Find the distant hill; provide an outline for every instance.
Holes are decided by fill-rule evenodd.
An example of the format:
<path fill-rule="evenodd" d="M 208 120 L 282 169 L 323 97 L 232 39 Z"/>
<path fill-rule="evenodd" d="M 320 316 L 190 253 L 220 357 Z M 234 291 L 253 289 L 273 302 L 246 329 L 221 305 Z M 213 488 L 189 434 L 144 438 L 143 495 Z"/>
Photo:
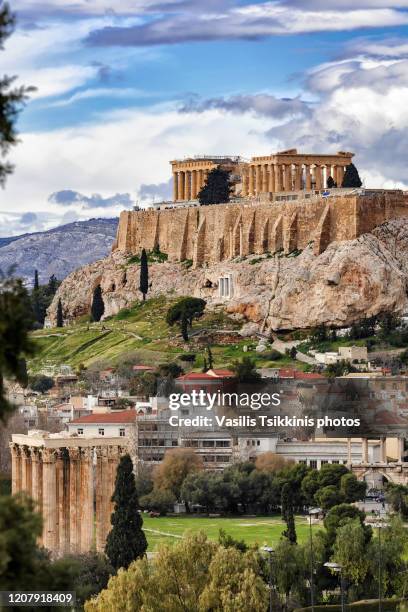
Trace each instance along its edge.
<path fill-rule="evenodd" d="M 70 223 L 47 231 L 6 238 L 0 238 L 0 270 L 6 271 L 12 266 L 16 266 L 16 273 L 25 279 L 31 285 L 35 268 L 39 273 L 40 283 L 45 283 L 53 273 L 60 281 L 74 270 L 79 267 L 105 257 L 110 250 L 116 234 L 118 218 L 106 219 L 101 218 Z"/>

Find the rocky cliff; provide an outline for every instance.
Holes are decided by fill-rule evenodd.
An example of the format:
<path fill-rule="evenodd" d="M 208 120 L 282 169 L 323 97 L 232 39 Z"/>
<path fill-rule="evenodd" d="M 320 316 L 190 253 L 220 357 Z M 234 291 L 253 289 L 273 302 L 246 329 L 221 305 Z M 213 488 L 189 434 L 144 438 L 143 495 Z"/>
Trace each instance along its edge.
<path fill-rule="evenodd" d="M 408 268 L 408 218 L 388 222 L 353 240 L 331 243 L 324 252 L 316 256 L 311 243 L 300 253 L 251 256 L 196 269 L 189 269 L 181 263 L 156 263 L 149 266 L 151 286 L 148 297 L 164 294 L 175 295 L 192 295 L 206 299 L 210 307 L 222 303 L 228 312 L 240 315 L 243 319 L 257 323 L 259 327 L 268 330 L 308 328 L 322 323 L 335 326 L 347 326 L 360 318 L 388 311 L 404 312 L 407 308 Z M 49 311 L 51 320 L 55 321 L 57 299 L 61 298 L 66 319 L 71 319 L 89 312 L 94 287 L 99 283 L 102 287 L 106 317 L 142 298 L 139 289 L 139 264 L 128 264 L 128 256 L 116 250 L 107 258 L 83 267 L 70 274 L 62 284 Z M 220 276 L 231 275 L 234 296 L 229 299 L 220 299 L 218 287 Z"/>

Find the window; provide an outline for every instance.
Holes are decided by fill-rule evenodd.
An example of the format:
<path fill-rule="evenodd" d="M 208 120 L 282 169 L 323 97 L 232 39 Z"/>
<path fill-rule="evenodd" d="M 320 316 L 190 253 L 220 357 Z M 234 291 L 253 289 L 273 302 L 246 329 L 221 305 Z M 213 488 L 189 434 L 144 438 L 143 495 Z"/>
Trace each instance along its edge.
<path fill-rule="evenodd" d="M 219 296 L 222 298 L 228 298 L 232 297 L 233 292 L 232 289 L 232 278 L 230 274 L 229 276 L 221 277 L 219 279 Z"/>
<path fill-rule="evenodd" d="M 321 463 L 321 465 L 324 465 L 329 463 L 329 461 L 327 460 L 322 460 Z"/>
<path fill-rule="evenodd" d="M 119 431 L 119 436 L 121 437 L 125 437 L 125 428 L 120 428 Z"/>
<path fill-rule="evenodd" d="M 216 447 L 230 447 L 230 442 L 228 441 L 223 440 L 219 440 L 217 441 L 216 442 Z"/>
<path fill-rule="evenodd" d="M 98 428 L 98 434 L 102 436 L 104 436 L 104 428 Z"/>
<path fill-rule="evenodd" d="M 78 435 L 83 435 L 84 431 L 83 428 L 78 428 L 77 431 Z"/>
<path fill-rule="evenodd" d="M 214 440 L 203 440 L 202 447 L 207 448 L 214 447 L 215 445 Z"/>
<path fill-rule="evenodd" d="M 309 464 L 312 469 L 317 469 L 317 460 L 310 460 L 310 463 Z"/>
<path fill-rule="evenodd" d="M 307 465 L 307 461 L 305 460 L 299 460 L 298 463 L 303 465 Z"/>
<path fill-rule="evenodd" d="M 176 440 L 172 440 L 172 446 L 174 447 L 178 446 L 178 441 Z"/>
<path fill-rule="evenodd" d="M 334 460 L 333 459 L 332 464 L 339 464 L 339 461 L 338 460 Z"/>
<path fill-rule="evenodd" d="M 260 446 L 260 440 L 257 440 L 257 446 Z"/>

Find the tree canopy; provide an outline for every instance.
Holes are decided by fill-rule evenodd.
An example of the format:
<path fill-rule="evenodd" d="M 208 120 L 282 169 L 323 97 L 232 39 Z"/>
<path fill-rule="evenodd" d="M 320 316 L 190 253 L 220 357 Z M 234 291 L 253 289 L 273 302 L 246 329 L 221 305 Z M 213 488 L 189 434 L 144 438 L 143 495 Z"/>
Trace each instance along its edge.
<path fill-rule="evenodd" d="M 342 188 L 358 188 L 362 186 L 362 182 L 359 175 L 358 171 L 356 167 L 352 162 L 346 168 L 342 183 Z"/>
<path fill-rule="evenodd" d="M 188 342 L 188 327 L 191 327 L 194 319 L 197 319 L 203 316 L 206 304 L 205 300 L 198 298 L 190 297 L 186 297 L 177 301 L 174 305 L 170 307 L 167 313 L 166 320 L 168 325 L 172 326 L 177 322 L 180 326 L 182 335 L 184 340 Z"/>
<path fill-rule="evenodd" d="M 228 172 L 218 167 L 209 172 L 206 183 L 198 194 L 198 199 L 201 205 L 206 205 L 224 203 L 229 202 L 231 190 L 229 172 Z"/>

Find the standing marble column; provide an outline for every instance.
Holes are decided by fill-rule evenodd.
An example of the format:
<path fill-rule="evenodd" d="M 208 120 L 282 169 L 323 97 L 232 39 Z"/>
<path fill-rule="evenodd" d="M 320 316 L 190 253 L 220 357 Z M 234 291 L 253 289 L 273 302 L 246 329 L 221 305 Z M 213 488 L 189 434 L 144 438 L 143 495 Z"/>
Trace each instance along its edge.
<path fill-rule="evenodd" d="M 312 189 L 312 180 L 311 169 L 309 164 L 306 164 L 305 167 L 305 189 L 309 191 Z"/>
<path fill-rule="evenodd" d="M 58 518 L 58 531 L 59 551 L 62 555 L 70 552 L 70 471 L 69 454 L 67 448 L 62 448 L 58 450 L 56 462 L 57 482 L 57 496 Z"/>
<path fill-rule="evenodd" d="M 81 552 L 87 553 L 92 549 L 93 541 L 94 496 L 93 481 L 93 467 L 92 463 L 93 455 L 93 448 L 82 448 L 80 456 L 81 485 L 80 494 L 81 513 L 80 532 L 81 532 L 80 547 Z"/>
<path fill-rule="evenodd" d="M 301 188 L 302 172 L 302 166 L 301 164 L 299 165 L 295 165 L 295 191 L 300 191 L 302 187 Z"/>
<path fill-rule="evenodd" d="M 338 187 L 341 189 L 344 176 L 344 168 L 341 166 L 337 166 L 336 176 L 336 180 L 335 178 Z"/>
<path fill-rule="evenodd" d="M 177 201 L 178 199 L 178 177 L 177 172 L 173 172 L 173 201 Z"/>
<path fill-rule="evenodd" d="M 256 185 L 255 196 L 256 194 L 258 197 L 262 190 L 262 176 L 261 167 L 262 166 L 258 165 L 256 167 Z"/>
<path fill-rule="evenodd" d="M 192 183 L 191 192 L 192 199 L 196 199 L 197 197 L 198 192 L 197 187 L 197 171 L 195 170 L 194 169 L 191 173 L 191 177 Z"/>
<path fill-rule="evenodd" d="M 269 183 L 268 178 L 268 167 L 265 163 L 262 167 L 262 192 L 264 193 L 268 192 Z"/>
<path fill-rule="evenodd" d="M 381 463 L 385 463 L 387 462 L 386 449 L 386 439 L 385 437 L 381 437 L 380 440 L 380 461 Z"/>
<path fill-rule="evenodd" d="M 269 182 L 268 191 L 272 193 L 273 192 L 275 191 L 275 167 L 273 164 L 269 164 Z"/>
<path fill-rule="evenodd" d="M 275 176 L 275 191 L 277 192 L 281 192 L 282 190 L 281 170 L 281 168 L 279 164 L 275 164 L 274 166 Z"/>
<path fill-rule="evenodd" d="M 12 465 L 12 493 L 13 495 L 17 493 L 21 490 L 21 464 L 20 449 L 18 445 L 10 442 L 10 446 Z"/>
<path fill-rule="evenodd" d="M 21 490 L 28 494 L 29 494 L 29 481 L 28 483 L 29 478 L 28 457 L 28 450 L 26 446 L 22 446 L 21 449 Z"/>
<path fill-rule="evenodd" d="M 316 182 L 315 186 L 316 190 L 321 190 L 322 188 L 322 167 L 316 165 L 315 168 L 315 182 Z"/>
<path fill-rule="evenodd" d="M 347 466 L 350 470 L 351 469 L 352 463 L 352 442 L 351 438 L 347 438 Z"/>
<path fill-rule="evenodd" d="M 252 196 L 255 194 L 254 185 L 254 166 L 250 165 L 248 168 L 249 176 L 248 183 L 249 185 L 248 189 L 249 191 L 249 195 Z"/>
<path fill-rule="evenodd" d="M 190 200 L 191 198 L 191 173 L 190 171 L 186 171 L 185 174 L 185 200 Z"/>
<path fill-rule="evenodd" d="M 40 450 L 36 447 L 30 447 L 31 454 L 32 470 L 32 498 L 36 503 L 38 512 L 42 512 L 42 495 L 43 497 L 42 484 L 43 477 L 42 468 L 42 459 Z"/>
<path fill-rule="evenodd" d="M 57 516 L 56 493 L 56 480 L 55 449 L 42 448 L 43 474 L 43 546 L 54 553 L 57 549 L 56 534 Z"/>
<path fill-rule="evenodd" d="M 184 200 L 184 172 L 180 171 L 178 173 L 178 200 L 180 201 Z"/>
<path fill-rule="evenodd" d="M 405 444 L 405 439 L 401 437 L 399 437 L 398 440 L 398 462 L 404 462 L 405 448 L 404 450 Z"/>
<path fill-rule="evenodd" d="M 71 553 L 77 553 L 80 549 L 80 448 L 68 448 L 69 458 L 69 503 L 70 507 L 69 520 L 69 533 L 70 549 Z"/>
<path fill-rule="evenodd" d="M 96 504 L 96 548 L 98 552 L 103 552 L 105 545 L 107 535 L 110 529 L 110 525 L 109 504 L 110 506 L 108 479 L 109 474 L 108 469 L 108 452 L 106 447 L 96 447 Z"/>
<path fill-rule="evenodd" d="M 284 166 L 285 170 L 284 181 L 285 189 L 283 189 L 287 192 L 288 192 L 292 190 L 292 178 L 291 174 L 292 172 L 292 168 L 291 164 L 285 164 Z"/>

